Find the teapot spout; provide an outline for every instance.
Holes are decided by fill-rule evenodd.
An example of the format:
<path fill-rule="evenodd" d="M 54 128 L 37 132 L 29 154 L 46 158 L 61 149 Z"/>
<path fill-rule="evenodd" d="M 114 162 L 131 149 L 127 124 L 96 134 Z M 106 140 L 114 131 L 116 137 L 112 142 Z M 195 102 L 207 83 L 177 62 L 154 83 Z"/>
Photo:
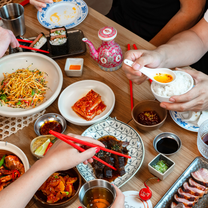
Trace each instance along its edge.
<path fill-rule="evenodd" d="M 94 46 L 91 41 L 90 42 L 87 38 L 83 38 L 82 41 L 86 43 L 87 44 L 88 44 L 90 51 L 90 56 L 96 61 L 98 61 L 98 53 L 96 49 L 95 50 Z"/>

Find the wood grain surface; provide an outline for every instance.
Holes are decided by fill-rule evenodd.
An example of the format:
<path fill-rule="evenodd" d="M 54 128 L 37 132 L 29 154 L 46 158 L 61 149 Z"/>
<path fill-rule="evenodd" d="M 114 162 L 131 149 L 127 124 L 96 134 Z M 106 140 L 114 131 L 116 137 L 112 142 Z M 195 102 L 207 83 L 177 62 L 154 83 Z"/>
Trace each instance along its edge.
<path fill-rule="evenodd" d="M 157 154 L 153 147 L 153 140 L 155 136 L 162 132 L 172 132 L 178 135 L 182 141 L 182 148 L 178 153 L 170 157 L 176 164 L 173 172 L 163 181 L 150 180 L 148 184 L 153 192 L 151 200 L 153 205 L 154 206 L 194 159 L 196 157 L 200 155 L 196 144 L 197 134 L 183 129 L 173 122 L 169 114 L 165 123 L 160 129 L 149 132 L 143 132 L 139 131 L 131 117 L 131 111 L 129 85 L 129 81 L 126 77 L 122 69 L 120 69 L 114 72 L 108 72 L 102 71 L 94 60 L 90 56 L 88 46 L 87 48 L 87 53 L 75 57 L 84 58 L 84 68 L 83 75 L 78 78 L 72 78 L 65 76 L 64 69 L 66 58 L 61 58 L 56 60 L 63 72 L 63 86 L 62 90 L 71 84 L 81 80 L 97 80 L 106 84 L 112 89 L 115 95 L 116 99 L 115 107 L 110 116 L 122 121 L 133 127 L 140 135 L 144 143 L 145 149 L 145 156 L 143 164 L 141 168 L 130 181 L 120 188 L 122 191 L 133 190 L 139 190 L 144 187 L 143 183 L 149 178 L 154 176 L 148 171 L 148 164 Z M 131 46 L 135 43 L 139 49 L 154 49 L 155 47 L 141 38 L 92 9 L 89 7 L 89 13 L 86 19 L 81 24 L 74 28 L 82 30 L 85 36 L 92 41 L 96 49 L 101 43 L 97 34 L 99 29 L 105 26 L 112 26 L 116 28 L 118 32 L 118 34 L 115 40 L 121 47 L 124 53 L 127 49 L 127 43 L 131 44 Z M 34 123 L 31 123 L 29 126 L 6 138 L 5 141 L 13 143 L 22 149 L 27 156 L 31 166 L 37 160 L 30 152 L 30 141 L 37 136 L 34 131 Z M 26 34 L 23 36 L 27 38 L 37 36 L 41 31 L 48 35 L 49 31 L 39 24 L 37 20 L 37 10 L 31 5 L 25 5 L 25 10 Z M 141 100 L 154 99 L 150 89 L 150 83 L 147 81 L 141 85 L 137 85 L 133 84 L 134 104 Z M 67 122 L 66 134 L 70 132 L 73 133 L 80 134 L 89 127 L 78 126 Z M 53 104 L 46 109 L 46 113 L 60 113 L 58 109 L 57 98 Z M 33 199 L 28 203 L 27 208 L 37 208 L 36 201 Z M 73 204 L 67 207 L 76 208 L 80 205 L 78 198 Z M 22 2 L 17 0 L 14 2 Z"/>

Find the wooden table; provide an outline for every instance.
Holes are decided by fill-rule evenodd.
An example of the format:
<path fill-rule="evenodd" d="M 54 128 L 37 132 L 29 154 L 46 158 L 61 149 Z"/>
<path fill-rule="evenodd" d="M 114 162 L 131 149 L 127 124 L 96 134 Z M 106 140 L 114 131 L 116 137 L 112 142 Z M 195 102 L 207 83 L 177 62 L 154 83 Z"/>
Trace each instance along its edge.
<path fill-rule="evenodd" d="M 145 158 L 142 166 L 132 179 L 121 188 L 122 191 L 135 190 L 139 191 L 142 188 L 145 181 L 153 175 L 148 170 L 148 164 L 157 154 L 152 145 L 154 137 L 160 133 L 165 132 L 172 132 L 177 134 L 182 140 L 182 148 L 178 153 L 170 157 L 176 164 L 173 172 L 163 181 L 150 180 L 148 183 L 153 192 L 151 200 L 154 207 L 160 199 L 188 166 L 196 157 L 200 155 L 196 144 L 197 134 L 183 129 L 173 122 L 173 121 L 169 115 L 164 125 L 160 129 L 149 132 L 142 132 L 137 129 L 131 117 L 131 111 L 129 87 L 129 81 L 126 77 L 122 69 L 120 69 L 114 72 L 106 72 L 101 70 L 93 59 L 89 56 L 89 50 L 84 54 L 75 57 L 84 58 L 84 69 L 82 77 L 78 78 L 71 78 L 66 76 L 64 72 L 64 67 L 66 58 L 56 59 L 56 60 L 63 72 L 63 85 L 62 90 L 71 84 L 81 80 L 97 80 L 106 84 L 115 92 L 116 102 L 115 107 L 110 116 L 115 117 L 131 126 L 138 131 L 144 143 L 145 149 Z M 97 34 L 99 29 L 105 26 L 112 26 L 116 28 L 118 32 L 118 34 L 115 40 L 121 47 L 124 53 L 127 49 L 127 45 L 128 43 L 132 45 L 135 43 L 139 49 L 154 49 L 155 47 L 131 32 L 90 8 L 89 9 L 89 13 L 86 19 L 74 29 L 80 29 L 89 40 L 91 40 L 96 48 L 101 44 Z M 6 138 L 5 141 L 11 142 L 21 148 L 28 157 L 31 166 L 36 160 L 31 153 L 29 148 L 31 140 L 36 137 L 33 127 L 35 123 L 31 123 L 29 126 Z M 37 20 L 37 10 L 31 5 L 26 5 L 25 10 L 26 32 L 25 37 L 32 37 L 37 36 L 41 31 L 48 35 L 48 30 L 41 26 Z M 151 92 L 149 82 L 146 82 L 141 85 L 133 85 L 134 104 L 141 100 L 154 99 L 153 95 Z M 73 132 L 71 133 L 81 134 L 88 127 L 78 126 L 68 123 L 65 133 Z M 52 105 L 48 107 L 46 112 L 60 113 L 58 109 L 57 98 Z M 27 206 L 27 208 L 36 208 L 37 206 L 34 199 L 32 199 Z M 80 204 L 78 198 L 73 204 L 68 207 L 72 208 L 77 208 Z M 22 2 L 19 0 L 15 0 L 15 2 Z"/>

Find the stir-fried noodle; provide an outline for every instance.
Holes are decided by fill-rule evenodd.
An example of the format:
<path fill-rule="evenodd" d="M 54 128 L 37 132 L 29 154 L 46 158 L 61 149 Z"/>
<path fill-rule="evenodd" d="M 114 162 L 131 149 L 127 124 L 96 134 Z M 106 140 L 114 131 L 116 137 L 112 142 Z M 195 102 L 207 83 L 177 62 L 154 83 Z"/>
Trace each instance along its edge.
<path fill-rule="evenodd" d="M 0 99 L 1 105 L 7 105 L 8 107 L 19 108 L 23 108 L 34 107 L 43 102 L 44 98 L 45 98 L 46 90 L 48 89 L 47 84 L 45 77 L 47 74 L 37 69 L 33 70 L 29 70 L 30 65 L 28 68 L 19 69 L 11 74 L 7 73 L 3 73 L 4 77 L 4 78 L 1 83 L 0 94 Z"/>

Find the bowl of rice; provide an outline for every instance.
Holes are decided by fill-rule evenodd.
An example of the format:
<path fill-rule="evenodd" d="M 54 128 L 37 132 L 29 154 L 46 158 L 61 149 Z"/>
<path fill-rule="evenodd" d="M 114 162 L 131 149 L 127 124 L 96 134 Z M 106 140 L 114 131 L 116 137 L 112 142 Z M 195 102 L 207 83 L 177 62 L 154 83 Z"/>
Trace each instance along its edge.
<path fill-rule="evenodd" d="M 167 102 L 171 103 L 171 101 L 169 101 L 169 98 L 174 95 L 181 95 L 186 93 L 192 89 L 194 85 L 194 81 L 192 77 L 192 76 L 185 72 L 181 71 L 174 71 L 174 72 L 176 75 L 176 79 L 170 84 L 165 85 L 161 85 L 153 81 L 151 85 L 151 89 L 153 94 L 158 101 L 161 102 Z"/>

